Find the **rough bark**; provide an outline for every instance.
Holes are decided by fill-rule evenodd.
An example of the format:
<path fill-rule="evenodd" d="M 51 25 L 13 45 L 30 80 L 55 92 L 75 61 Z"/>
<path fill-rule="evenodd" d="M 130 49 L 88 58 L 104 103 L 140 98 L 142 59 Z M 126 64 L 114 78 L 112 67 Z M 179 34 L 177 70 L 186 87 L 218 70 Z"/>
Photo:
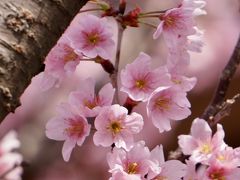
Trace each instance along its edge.
<path fill-rule="evenodd" d="M 19 98 L 29 84 L 32 77 L 42 71 L 44 67 L 43 62 L 44 58 L 66 28 L 74 16 L 87 1 L 88 0 L 1 0 L 0 3 L 0 123 L 8 113 L 13 111 L 20 105 Z"/>

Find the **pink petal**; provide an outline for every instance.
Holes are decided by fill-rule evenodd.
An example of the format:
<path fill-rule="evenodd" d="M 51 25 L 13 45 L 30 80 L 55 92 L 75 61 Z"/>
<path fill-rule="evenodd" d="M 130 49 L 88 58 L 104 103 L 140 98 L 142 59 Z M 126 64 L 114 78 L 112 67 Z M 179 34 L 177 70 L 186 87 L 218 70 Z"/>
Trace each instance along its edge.
<path fill-rule="evenodd" d="M 193 121 L 191 129 L 191 134 L 194 138 L 199 139 L 204 142 L 210 139 L 211 139 L 212 134 L 212 130 L 211 129 L 206 121 L 202 119 L 197 118 Z"/>
<path fill-rule="evenodd" d="M 76 144 L 76 140 L 71 139 L 67 139 L 64 143 L 63 145 L 62 152 L 63 157 L 64 161 L 68 162 L 70 158 L 71 153 Z"/>
<path fill-rule="evenodd" d="M 113 143 L 113 139 L 110 133 L 105 132 L 101 132 L 97 131 L 93 136 L 93 141 L 96 146 L 102 145 L 102 146 L 106 147 L 110 147 Z"/>
<path fill-rule="evenodd" d="M 178 143 L 182 150 L 185 155 L 191 155 L 191 154 L 198 146 L 197 142 L 196 141 L 192 136 L 188 135 L 182 135 L 178 136 Z"/>

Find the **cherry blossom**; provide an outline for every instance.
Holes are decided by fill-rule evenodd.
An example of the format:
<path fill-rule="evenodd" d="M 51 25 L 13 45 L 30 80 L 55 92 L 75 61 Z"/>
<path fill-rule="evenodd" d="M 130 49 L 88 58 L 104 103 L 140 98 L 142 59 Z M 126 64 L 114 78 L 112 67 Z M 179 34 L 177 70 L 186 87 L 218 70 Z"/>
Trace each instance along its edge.
<path fill-rule="evenodd" d="M 21 166 L 22 160 L 22 155 L 16 152 L 13 152 L 15 149 L 20 147 L 20 143 L 18 139 L 17 138 L 17 133 L 14 131 L 10 131 L 9 133 L 4 136 L 0 143 L 0 177 L 7 180 L 13 180 L 11 179 L 17 180 L 21 180 L 21 175 L 23 170 Z"/>
<path fill-rule="evenodd" d="M 185 155 L 191 155 L 190 160 L 197 163 L 198 162 L 208 164 L 208 161 L 213 154 L 213 153 L 224 149 L 226 146 L 223 139 L 224 139 L 224 132 L 222 127 L 219 123 L 217 126 L 217 131 L 212 137 L 212 131 L 206 121 L 202 119 L 196 118 L 193 122 L 191 127 L 191 131 L 190 135 L 181 135 L 177 138 L 179 139 L 178 143 L 182 150 Z"/>
<path fill-rule="evenodd" d="M 88 124 L 87 119 L 83 116 L 74 108 L 69 104 L 65 103 L 63 103 L 59 105 L 57 110 L 59 114 L 55 117 L 49 120 L 47 124 L 46 125 L 46 136 L 51 139 L 59 141 L 65 141 L 63 145 L 62 154 L 65 161 L 69 161 L 70 156 L 72 151 L 76 144 L 80 147 L 82 145 L 86 137 L 89 135 L 91 126 Z"/>
<path fill-rule="evenodd" d="M 175 40 L 180 34 L 180 36 L 184 36 L 191 35 L 195 33 L 195 30 L 193 29 L 194 23 L 192 12 L 192 10 L 187 8 L 179 7 L 178 8 L 174 8 L 167 11 L 166 12 L 165 14 L 160 16 L 160 19 L 161 21 L 157 28 L 157 29 L 153 35 L 153 39 L 157 39 L 160 35 L 162 32 L 165 40 L 166 41 L 170 41 Z"/>
<path fill-rule="evenodd" d="M 141 52 L 137 58 L 135 59 L 133 63 L 127 65 L 126 68 L 121 71 L 121 80 L 122 84 L 121 91 L 126 92 L 132 100 L 139 101 L 147 101 L 150 95 L 154 90 L 160 86 L 165 86 L 170 84 L 170 76 L 167 71 L 166 67 L 161 66 L 154 70 L 151 70 L 151 57 L 145 53 Z"/>
<path fill-rule="evenodd" d="M 147 106 L 147 110 L 148 116 L 152 121 L 154 125 L 154 126 L 158 128 L 160 133 L 164 131 L 168 131 L 171 129 L 170 122 L 172 120 L 181 120 L 187 117 L 191 114 L 190 108 L 190 104 L 188 100 L 184 91 L 180 91 L 179 88 L 173 87 L 160 87 L 155 90 L 151 95 L 148 101 Z"/>
<path fill-rule="evenodd" d="M 120 148 L 121 147 L 127 149 L 131 148 L 129 147 L 134 143 L 133 134 L 136 134 L 140 132 L 143 126 L 143 119 L 141 115 L 136 113 L 131 113 L 133 114 L 128 115 L 128 110 L 125 108 L 117 104 L 104 108 L 95 119 L 95 127 L 97 131 L 95 133 L 93 137 L 93 142 L 94 140 L 95 145 L 101 145 L 105 147 L 111 146 L 114 143 L 116 147 Z"/>
<path fill-rule="evenodd" d="M 55 85 L 60 83 L 63 78 L 67 75 L 72 74 L 75 70 L 80 61 L 83 57 L 80 53 L 76 53 L 76 51 L 72 48 L 71 43 L 71 41 L 64 34 L 59 40 L 57 43 L 51 50 L 48 54 L 46 58 L 44 63 L 45 65 L 45 69 L 42 81 L 42 88 L 43 90 L 47 90 Z"/>
<path fill-rule="evenodd" d="M 83 86 L 76 91 L 70 93 L 69 98 L 69 103 L 76 107 L 85 117 L 95 117 L 100 111 L 104 106 L 110 106 L 112 103 L 113 98 L 115 90 L 110 83 L 108 83 L 102 87 L 97 96 L 95 93 L 95 82 L 93 78 L 88 78 L 81 83 L 85 85 Z"/>
<path fill-rule="evenodd" d="M 110 168 L 109 172 L 113 174 L 111 180 L 117 180 L 121 179 L 126 180 L 140 180 L 144 178 L 144 177 L 148 172 L 148 170 L 150 166 L 150 162 L 149 160 L 150 156 L 150 152 L 143 141 L 142 141 L 135 143 L 133 147 L 132 147 L 129 152 L 123 149 L 114 148 L 112 153 L 108 153 L 107 158 L 108 164 Z"/>
<path fill-rule="evenodd" d="M 112 38 L 113 35 L 111 29 L 110 25 L 107 20 L 106 18 L 100 18 L 96 16 L 89 14 L 85 15 L 77 15 L 73 21 L 70 26 L 71 26 L 66 33 L 66 34 L 71 41 L 72 41 L 72 45 L 76 51 L 81 53 L 90 58 L 94 58 L 98 56 L 99 56 L 105 59 L 110 59 L 112 58 L 112 54 L 114 51 L 115 44 Z"/>
<path fill-rule="evenodd" d="M 152 179 L 156 180 L 158 179 L 177 180 L 181 180 L 181 178 L 185 175 L 186 171 L 186 165 L 181 162 L 177 160 L 171 160 L 165 161 L 163 152 L 163 148 L 161 144 L 160 146 L 156 146 L 151 152 L 151 156 L 150 159 L 152 162 L 153 163 L 148 174 L 147 179 L 152 180 Z"/>

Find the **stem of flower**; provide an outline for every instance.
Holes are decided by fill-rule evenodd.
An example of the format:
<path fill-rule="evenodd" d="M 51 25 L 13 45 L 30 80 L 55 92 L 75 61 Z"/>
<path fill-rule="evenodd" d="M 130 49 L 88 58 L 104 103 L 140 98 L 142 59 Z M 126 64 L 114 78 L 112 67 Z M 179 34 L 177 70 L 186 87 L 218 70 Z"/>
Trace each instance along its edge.
<path fill-rule="evenodd" d="M 146 22 L 141 21 L 138 21 L 139 23 L 150 27 L 156 29 L 158 28 L 154 25 Z"/>
<path fill-rule="evenodd" d="M 124 33 L 125 28 L 119 24 L 118 25 L 118 38 L 117 49 L 115 65 L 115 69 L 114 73 L 110 75 L 111 81 L 112 84 L 115 89 L 116 89 L 114 99 L 115 103 L 118 103 L 119 105 L 119 100 L 118 91 L 119 93 L 118 86 L 118 78 L 119 66 L 120 60 L 121 46 L 123 35 L 123 31 Z"/>
<path fill-rule="evenodd" d="M 167 13 L 165 12 L 169 10 L 168 9 L 166 10 L 158 11 L 154 11 L 143 13 L 140 14 L 142 15 L 155 14 L 162 14 Z"/>

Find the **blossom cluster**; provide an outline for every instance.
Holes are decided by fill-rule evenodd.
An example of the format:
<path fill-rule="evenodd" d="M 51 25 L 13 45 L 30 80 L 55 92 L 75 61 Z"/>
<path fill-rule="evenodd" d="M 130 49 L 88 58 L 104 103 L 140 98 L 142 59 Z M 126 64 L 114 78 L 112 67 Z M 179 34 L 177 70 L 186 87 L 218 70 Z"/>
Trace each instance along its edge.
<path fill-rule="evenodd" d="M 102 13 L 98 15 L 91 14 L 85 10 L 83 14 L 78 14 L 63 35 L 49 53 L 45 61 L 45 69 L 42 81 L 42 87 L 45 91 L 55 86 L 60 86 L 63 78 L 74 73 L 77 65 L 82 61 L 89 61 L 101 64 L 104 70 L 110 74 L 111 82 L 106 84 L 96 94 L 94 78 L 87 78 L 81 82 L 82 86 L 69 94 L 67 101 L 60 104 L 57 108 L 58 114 L 47 122 L 46 129 L 46 134 L 48 138 L 64 142 L 62 154 L 65 161 L 69 161 L 72 150 L 76 145 L 81 146 L 92 131 L 95 146 L 112 147 L 112 152 L 108 152 L 107 159 L 112 175 L 110 179 L 115 180 L 168 179 L 172 180 L 183 179 L 197 179 L 201 177 L 195 167 L 197 163 L 201 163 L 203 168 L 201 176 L 208 179 L 228 178 L 229 174 L 235 177 L 234 172 L 238 173 L 238 160 L 234 160 L 238 155 L 237 151 L 227 146 L 223 141 L 224 133 L 220 124 L 216 133 L 212 138 L 211 129 L 204 120 L 197 119 L 192 123 L 191 135 L 179 135 L 179 145 L 185 155 L 190 155 L 190 159 L 185 164 L 177 160 L 164 161 L 163 148 L 161 144 L 150 151 L 143 141 L 135 142 L 134 137 L 143 129 L 145 120 L 140 113 L 133 112 L 133 108 L 140 103 L 144 103 L 146 108 L 148 118 L 159 131 L 160 133 L 171 130 L 171 121 L 178 121 L 187 118 L 191 113 L 191 105 L 187 98 L 187 94 L 196 84 L 196 77 L 187 77 L 185 73 L 190 61 L 189 51 L 200 52 L 203 45 L 201 39 L 203 32 L 196 27 L 195 16 L 207 13 L 202 9 L 205 5 L 205 0 L 182 0 L 178 6 L 164 11 L 144 13 L 140 8 L 136 8 L 125 14 L 126 1 L 120 1 L 119 9 L 115 10 L 111 5 L 101 1 L 94 1 L 100 8 Z M 153 34 L 153 39 L 158 39 L 162 35 L 168 50 L 168 57 L 165 64 L 153 69 L 151 65 L 153 57 L 141 51 L 134 61 L 129 64 L 118 73 L 118 64 L 113 65 L 114 57 L 114 50 L 119 44 L 113 40 L 113 35 L 109 18 L 113 18 L 118 23 L 119 31 L 128 27 L 138 27 L 140 23 L 139 19 L 157 17 L 160 22 Z M 121 105 L 118 101 L 118 90 L 126 93 L 127 97 L 125 103 Z M 117 82 L 119 74 L 121 82 Z M 117 54 L 120 54 L 120 49 L 117 49 Z"/>
<path fill-rule="evenodd" d="M 9 180 L 19 180 L 21 179 L 22 169 L 21 165 L 22 161 L 22 156 L 18 153 L 13 151 L 17 148 L 19 148 L 20 144 L 19 140 L 17 139 L 17 135 L 15 131 L 10 131 L 1 139 L 0 146 L 0 179 Z"/>

